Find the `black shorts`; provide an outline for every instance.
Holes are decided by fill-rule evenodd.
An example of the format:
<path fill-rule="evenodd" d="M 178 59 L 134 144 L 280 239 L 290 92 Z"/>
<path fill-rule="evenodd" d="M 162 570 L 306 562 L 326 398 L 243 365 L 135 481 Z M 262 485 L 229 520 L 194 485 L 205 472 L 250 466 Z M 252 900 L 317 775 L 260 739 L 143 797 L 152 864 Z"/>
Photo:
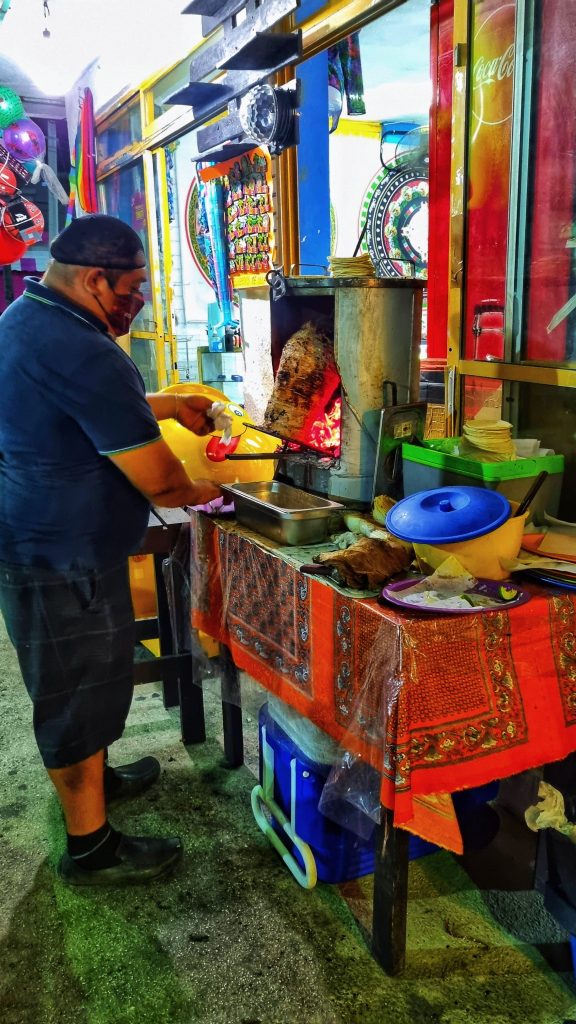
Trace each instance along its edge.
<path fill-rule="evenodd" d="M 80 762 L 121 737 L 133 694 L 133 667 L 135 632 L 127 563 L 105 570 L 80 570 L 60 571 L 0 563 L 0 607 L 10 639 L 16 649 L 24 681 L 34 707 L 33 721 L 36 741 L 46 768 L 60 768 Z"/>

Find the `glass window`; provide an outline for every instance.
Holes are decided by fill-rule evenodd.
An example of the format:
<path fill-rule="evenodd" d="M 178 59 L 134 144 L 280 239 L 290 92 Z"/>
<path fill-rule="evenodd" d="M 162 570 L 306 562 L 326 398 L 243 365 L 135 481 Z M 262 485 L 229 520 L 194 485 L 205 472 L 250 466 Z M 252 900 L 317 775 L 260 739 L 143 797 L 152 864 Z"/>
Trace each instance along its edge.
<path fill-rule="evenodd" d="M 112 121 L 108 120 L 97 133 L 97 159 L 100 163 L 124 148 L 141 139 L 141 123 L 139 98 L 137 98 L 124 107 L 120 113 Z"/>
<path fill-rule="evenodd" d="M 162 290 L 169 294 L 172 319 L 172 332 L 175 340 L 179 375 L 181 380 L 197 381 L 201 380 L 198 353 L 198 347 L 207 345 L 208 320 L 211 313 L 215 323 L 221 319 L 211 278 L 210 262 L 207 255 L 206 238 L 207 227 L 201 216 L 197 167 L 192 158 L 196 151 L 195 132 L 189 132 L 165 147 L 169 240 L 172 258 L 169 280 L 162 277 Z M 160 230 L 160 248 L 162 253 L 167 247 L 168 239 L 164 239 Z"/>
<path fill-rule="evenodd" d="M 430 69 L 430 0 L 408 0 L 401 5 L 299 66 L 298 75 L 303 84 L 298 151 L 300 251 L 303 273 L 321 273 L 329 255 L 347 259 L 355 254 L 369 256 L 379 276 L 426 276 L 428 251 L 428 199 L 429 125 L 431 94 Z"/>
<path fill-rule="evenodd" d="M 477 416 L 481 412 L 485 412 L 489 409 L 495 414 L 495 418 L 501 418 L 505 420 L 510 420 L 505 403 L 503 385 L 501 381 L 488 378 L 466 376 L 464 383 L 462 401 L 462 423 Z"/>
<path fill-rule="evenodd" d="M 493 0 L 474 0 L 471 6 L 471 60 L 465 265 L 466 269 L 462 351 L 465 359 L 504 360 L 559 365 L 576 364 L 576 104 L 576 21 L 567 17 L 563 0 L 541 0 L 523 4 Z"/>
<path fill-rule="evenodd" d="M 131 337 L 130 346 L 130 355 L 140 372 L 144 380 L 147 393 L 156 393 L 159 389 L 159 377 L 156 353 L 156 345 L 154 340 L 145 338 Z"/>
<path fill-rule="evenodd" d="M 103 212 L 119 218 L 132 226 L 140 236 L 147 261 L 149 257 L 148 229 L 142 161 L 138 160 L 129 166 L 114 172 L 101 182 L 101 191 L 103 198 Z M 132 331 L 154 332 L 156 328 L 152 300 L 152 291 L 150 280 L 141 287 L 146 301 L 145 305 L 133 324 Z"/>
<path fill-rule="evenodd" d="M 564 518 L 574 521 L 574 503 L 576 499 L 576 453 L 567 449 L 566 438 L 576 436 L 576 389 L 528 382 L 514 383 L 488 378 L 467 376 L 464 381 L 462 399 L 462 423 L 475 417 L 481 411 L 490 411 L 512 424 L 512 434 L 515 439 L 537 439 L 544 453 L 552 451 L 566 455 L 563 491 Z"/>
<path fill-rule="evenodd" d="M 527 131 L 524 143 L 526 180 L 519 194 L 524 197 L 519 217 L 519 296 L 522 302 L 522 360 L 558 364 L 576 363 L 576 19 L 568 16 L 564 0 L 540 0 L 533 5 L 534 23 L 527 26 L 527 50 L 532 41 L 533 65 L 525 88 L 524 119 Z"/>
<path fill-rule="evenodd" d="M 163 114 L 170 110 L 179 113 L 185 108 L 180 105 L 174 105 L 166 103 L 167 99 L 189 84 L 189 70 L 190 62 L 186 61 L 179 65 L 152 87 L 153 107 L 154 119 L 158 118 Z"/>
<path fill-rule="evenodd" d="M 463 354 L 466 359 L 503 360 L 505 353 L 505 330 L 506 288 L 514 74 L 515 4 L 494 0 L 474 0 L 471 7 L 470 48 L 470 103 L 469 116 L 467 228 L 465 258 L 466 273 L 463 330 Z"/>

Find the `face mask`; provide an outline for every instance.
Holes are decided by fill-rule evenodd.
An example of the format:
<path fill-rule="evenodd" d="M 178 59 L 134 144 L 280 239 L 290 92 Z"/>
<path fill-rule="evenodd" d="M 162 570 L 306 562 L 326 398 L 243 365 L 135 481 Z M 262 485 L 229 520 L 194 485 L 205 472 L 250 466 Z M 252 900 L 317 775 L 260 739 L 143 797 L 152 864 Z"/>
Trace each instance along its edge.
<path fill-rule="evenodd" d="M 116 337 L 122 336 L 128 332 L 131 324 L 145 304 L 145 300 L 140 293 L 136 293 L 120 294 L 116 293 L 111 283 L 107 281 L 115 297 L 115 302 L 113 308 L 109 311 L 104 309 L 98 299 L 97 300 L 105 315 L 108 323 Z"/>

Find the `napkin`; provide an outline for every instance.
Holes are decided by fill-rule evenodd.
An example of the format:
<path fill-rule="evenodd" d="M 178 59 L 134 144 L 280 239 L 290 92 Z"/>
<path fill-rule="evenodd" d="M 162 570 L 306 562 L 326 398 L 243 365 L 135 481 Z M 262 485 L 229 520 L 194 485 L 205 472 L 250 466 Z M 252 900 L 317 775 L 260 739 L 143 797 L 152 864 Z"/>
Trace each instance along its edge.
<path fill-rule="evenodd" d="M 213 420 L 215 429 L 223 431 L 220 444 L 227 446 L 230 444 L 232 433 L 231 434 L 233 421 L 232 416 L 224 411 L 226 407 L 225 403 L 219 401 L 213 403 L 207 411 L 207 416 Z"/>

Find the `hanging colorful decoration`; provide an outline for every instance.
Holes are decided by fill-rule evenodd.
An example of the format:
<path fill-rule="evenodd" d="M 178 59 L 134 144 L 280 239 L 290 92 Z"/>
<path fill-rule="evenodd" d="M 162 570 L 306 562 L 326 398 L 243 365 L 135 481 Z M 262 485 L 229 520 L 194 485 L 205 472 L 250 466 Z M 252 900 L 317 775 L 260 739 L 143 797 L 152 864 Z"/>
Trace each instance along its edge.
<path fill-rule="evenodd" d="M 46 140 L 41 128 L 29 118 L 23 117 L 14 121 L 5 128 L 3 134 L 3 144 L 10 154 L 20 161 L 41 160 L 46 152 Z"/>
<path fill-rule="evenodd" d="M 199 177 L 205 181 L 214 180 L 221 181 L 226 214 L 227 271 L 233 288 L 258 286 L 266 283 L 266 274 L 271 269 L 274 244 L 272 209 L 272 182 L 270 157 L 265 150 L 258 148 L 235 159 L 211 166 L 199 172 Z"/>
<path fill-rule="evenodd" d="M 7 201 L 3 206 L 0 212 L 3 228 L 12 238 L 22 241 L 27 247 L 41 240 L 44 228 L 44 219 L 42 213 L 35 204 L 21 196 L 15 196 Z"/>
<path fill-rule="evenodd" d="M 13 90 L 8 87 L 0 85 L 0 129 L 4 129 L 17 120 L 24 117 L 24 108 L 20 98 Z"/>
<path fill-rule="evenodd" d="M 205 191 L 204 185 L 193 176 L 189 189 L 185 204 L 186 213 L 185 217 L 186 237 L 193 260 L 201 275 L 210 286 L 214 287 L 214 278 L 211 257 L 211 252 L 206 215 L 205 204 L 202 200 L 202 196 Z"/>
<path fill-rule="evenodd" d="M 10 168 L 4 165 L 5 166 L 0 166 L 0 197 L 13 196 L 17 190 L 17 181 L 16 176 Z"/>
<path fill-rule="evenodd" d="M 28 247 L 25 242 L 15 238 L 8 233 L 4 228 L 0 226 L 0 266 L 6 266 L 17 261 L 25 254 Z"/>
<path fill-rule="evenodd" d="M 96 154 L 93 94 L 89 88 L 85 88 L 81 96 L 79 108 L 78 121 L 74 147 L 72 155 L 72 165 L 70 173 L 70 195 L 68 207 L 67 224 L 74 218 L 76 202 L 85 213 L 98 213 L 98 200 L 96 182 Z"/>
<path fill-rule="evenodd" d="M 35 184 L 41 180 L 60 201 L 66 205 L 68 198 L 55 173 L 43 160 L 46 152 L 46 141 L 41 127 L 26 116 L 21 100 L 13 90 L 0 84 L 0 265 L 10 264 L 22 258 L 29 247 L 41 240 L 44 230 L 44 219 L 40 209 L 23 194 L 23 188 L 29 184 Z"/>
<path fill-rule="evenodd" d="M 232 303 L 232 295 L 230 281 L 226 237 L 224 194 L 223 183 L 219 178 L 214 178 L 205 183 L 204 198 L 210 247 L 214 289 L 221 315 L 221 323 L 214 326 L 215 330 L 233 322 Z"/>

